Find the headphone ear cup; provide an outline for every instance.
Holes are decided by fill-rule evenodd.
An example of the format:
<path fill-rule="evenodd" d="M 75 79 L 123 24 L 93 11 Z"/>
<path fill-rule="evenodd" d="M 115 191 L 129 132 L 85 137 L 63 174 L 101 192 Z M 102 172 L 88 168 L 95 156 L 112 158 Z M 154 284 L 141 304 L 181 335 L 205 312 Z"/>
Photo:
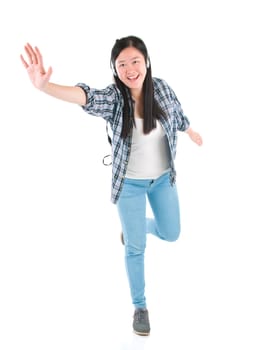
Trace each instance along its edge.
<path fill-rule="evenodd" d="M 117 74 L 117 73 L 114 66 L 112 62 L 111 63 L 111 69 L 113 73 L 113 74 L 116 78 Z"/>

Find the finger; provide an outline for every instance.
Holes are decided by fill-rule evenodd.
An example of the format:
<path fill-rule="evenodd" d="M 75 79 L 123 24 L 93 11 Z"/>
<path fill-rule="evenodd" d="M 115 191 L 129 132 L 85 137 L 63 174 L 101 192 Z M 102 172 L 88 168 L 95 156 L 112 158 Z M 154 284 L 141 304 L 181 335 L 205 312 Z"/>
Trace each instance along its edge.
<path fill-rule="evenodd" d="M 29 61 L 30 64 L 36 64 L 38 63 L 36 54 L 34 50 L 30 44 L 28 42 L 25 47 L 25 50 L 27 54 Z"/>
<path fill-rule="evenodd" d="M 27 57 L 28 57 L 29 64 L 33 64 L 32 56 L 31 53 L 30 48 L 29 50 L 27 46 L 24 47 Z"/>
<path fill-rule="evenodd" d="M 38 63 L 39 63 L 42 68 L 44 74 L 44 68 L 42 55 L 39 49 L 37 48 L 39 47 L 35 47 L 35 51 Z"/>
<path fill-rule="evenodd" d="M 22 54 L 21 53 L 20 57 L 23 64 L 26 69 L 29 67 L 28 63 L 27 63 Z"/>
<path fill-rule="evenodd" d="M 49 67 L 46 73 L 46 79 L 48 82 L 52 73 L 52 67 Z"/>

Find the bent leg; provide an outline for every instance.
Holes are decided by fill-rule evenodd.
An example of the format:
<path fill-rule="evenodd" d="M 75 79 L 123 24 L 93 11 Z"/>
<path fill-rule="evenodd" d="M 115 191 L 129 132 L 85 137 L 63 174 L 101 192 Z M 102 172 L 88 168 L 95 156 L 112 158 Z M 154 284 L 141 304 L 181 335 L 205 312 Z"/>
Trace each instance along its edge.
<path fill-rule="evenodd" d="M 168 241 L 174 241 L 178 239 L 180 232 L 180 212 L 178 195 L 176 185 L 171 185 L 169 179 L 169 174 L 165 174 L 155 180 L 148 192 L 148 198 L 154 215 L 154 219 L 147 218 L 147 232 L 153 234 L 161 239 Z"/>

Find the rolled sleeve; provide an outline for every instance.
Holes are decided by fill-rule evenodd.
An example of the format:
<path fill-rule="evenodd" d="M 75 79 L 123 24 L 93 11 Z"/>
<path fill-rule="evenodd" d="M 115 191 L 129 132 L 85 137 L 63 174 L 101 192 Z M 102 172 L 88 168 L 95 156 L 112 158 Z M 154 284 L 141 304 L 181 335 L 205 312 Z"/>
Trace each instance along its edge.
<path fill-rule="evenodd" d="M 119 100 L 119 94 L 117 90 L 114 85 L 110 85 L 103 89 L 98 89 L 90 87 L 84 83 L 79 83 L 75 86 L 81 87 L 84 91 L 86 95 L 86 104 L 82 106 L 83 110 L 88 113 L 92 115 L 101 117 L 109 121 L 114 113 L 114 109 Z"/>

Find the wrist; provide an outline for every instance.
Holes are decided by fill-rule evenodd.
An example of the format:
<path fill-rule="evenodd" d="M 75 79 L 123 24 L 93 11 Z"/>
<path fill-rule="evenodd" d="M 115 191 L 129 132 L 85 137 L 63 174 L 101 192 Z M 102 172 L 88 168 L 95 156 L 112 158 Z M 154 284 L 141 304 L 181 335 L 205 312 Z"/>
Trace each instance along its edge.
<path fill-rule="evenodd" d="M 192 128 L 190 127 L 184 131 L 189 135 L 191 135 L 193 132 Z"/>

